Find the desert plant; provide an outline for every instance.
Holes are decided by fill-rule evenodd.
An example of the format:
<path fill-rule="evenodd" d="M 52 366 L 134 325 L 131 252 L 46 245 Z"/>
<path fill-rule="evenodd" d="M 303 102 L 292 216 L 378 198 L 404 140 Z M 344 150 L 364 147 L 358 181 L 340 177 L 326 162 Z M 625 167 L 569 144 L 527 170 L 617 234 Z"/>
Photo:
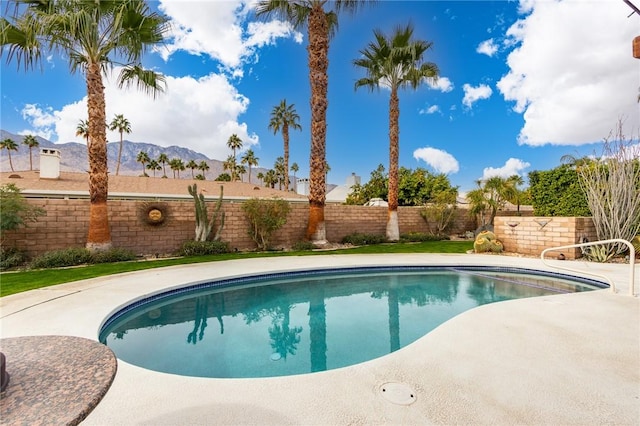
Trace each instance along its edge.
<path fill-rule="evenodd" d="M 363 245 L 380 244 L 388 241 L 385 235 L 370 234 L 360 233 L 352 233 L 342 238 L 341 243 L 346 244 L 351 244 L 359 246 Z"/>
<path fill-rule="evenodd" d="M 221 241 L 186 241 L 181 247 L 178 253 L 182 256 L 201 256 L 205 255 L 229 253 L 230 251 L 228 243 Z"/>
<path fill-rule="evenodd" d="M 623 131 L 623 123 L 619 121 L 615 133 L 610 134 L 604 141 L 602 155 L 597 159 L 581 165 L 577 170 L 580 184 L 585 193 L 599 240 L 614 239 L 624 239 L 630 242 L 640 231 L 640 141 L 626 138 Z M 597 254 L 598 259 L 609 258 L 627 251 L 627 245 L 620 243 L 615 243 L 604 246 L 597 246 L 606 248 L 606 254 L 601 254 L 602 248 L 588 251 Z"/>
<path fill-rule="evenodd" d="M 26 253 L 18 249 L 12 247 L 8 248 L 0 247 L 0 270 L 5 270 L 23 265 L 27 261 L 27 257 Z"/>
<path fill-rule="evenodd" d="M 503 247 L 502 243 L 498 240 L 493 232 L 486 230 L 478 233 L 474 242 L 474 251 L 477 253 L 484 253 L 489 252 L 500 253 L 503 251 Z"/>
<path fill-rule="evenodd" d="M 447 231 L 451 228 L 456 212 L 456 192 L 452 191 L 438 193 L 433 202 L 425 205 L 420 211 L 420 215 L 425 221 L 429 232 L 438 236 L 445 235 Z"/>
<path fill-rule="evenodd" d="M 34 269 L 49 268 L 73 266 L 91 263 L 91 252 L 85 248 L 67 248 L 69 249 L 56 250 L 45 253 L 35 258 L 29 266 Z"/>
<path fill-rule="evenodd" d="M 295 243 L 294 243 L 292 247 L 293 252 L 294 251 L 309 251 L 314 249 L 317 247 L 310 241 L 299 241 Z"/>
<path fill-rule="evenodd" d="M 35 222 L 39 216 L 47 214 L 44 209 L 30 205 L 21 194 L 19 188 L 12 183 L 0 185 L 0 209 L 2 213 L 0 216 L 0 232 L 9 230 L 13 230 L 22 226 L 25 226 L 27 222 Z M 2 236 L 0 233 L 0 240 Z"/>
<path fill-rule="evenodd" d="M 440 236 L 432 233 L 412 232 L 407 233 L 400 234 L 400 242 L 418 242 L 439 241 L 444 240 L 449 238 L 446 236 Z"/>
<path fill-rule="evenodd" d="M 215 241 L 219 240 L 223 227 L 224 227 L 225 215 L 224 211 L 221 211 L 223 196 L 223 186 L 220 186 L 220 195 L 216 203 L 216 206 L 212 214 L 211 218 L 209 218 L 205 199 L 203 194 L 197 192 L 197 184 L 188 185 L 188 192 L 193 197 L 195 205 L 195 218 L 196 222 L 195 231 L 195 241 L 206 241 L 214 228 L 216 229 L 212 240 Z"/>
<path fill-rule="evenodd" d="M 137 255 L 132 251 L 127 249 L 119 248 L 112 248 L 106 251 L 92 253 L 90 261 L 92 263 L 111 263 L 118 262 L 129 261 L 137 259 Z"/>
<path fill-rule="evenodd" d="M 259 250 L 266 250 L 270 248 L 270 240 L 273 233 L 285 224 L 291 208 L 289 203 L 284 200 L 276 198 L 268 200 L 253 198 L 243 203 L 242 208 L 245 214 L 249 224 L 249 228 L 248 233 L 252 240 L 256 243 Z"/>

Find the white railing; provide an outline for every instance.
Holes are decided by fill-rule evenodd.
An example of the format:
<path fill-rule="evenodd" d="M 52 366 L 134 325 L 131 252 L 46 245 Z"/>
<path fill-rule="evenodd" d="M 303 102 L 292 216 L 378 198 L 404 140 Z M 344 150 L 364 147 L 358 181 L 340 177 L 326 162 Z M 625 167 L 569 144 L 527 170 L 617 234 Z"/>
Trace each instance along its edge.
<path fill-rule="evenodd" d="M 585 273 L 602 278 L 609 282 L 611 290 L 615 293 L 616 289 L 614 282 L 609 277 L 602 275 L 583 271 L 567 267 L 555 265 L 551 265 L 545 261 L 545 254 L 550 251 L 555 251 L 572 248 L 577 248 L 610 243 L 625 243 L 629 248 L 629 294 L 634 297 L 635 293 L 634 289 L 635 283 L 635 249 L 629 241 L 622 239 L 608 239 L 610 240 L 605 240 L 590 242 L 569 245 L 549 248 L 543 250 L 540 255 L 541 260 L 545 265 L 574 272 L 580 272 Z"/>

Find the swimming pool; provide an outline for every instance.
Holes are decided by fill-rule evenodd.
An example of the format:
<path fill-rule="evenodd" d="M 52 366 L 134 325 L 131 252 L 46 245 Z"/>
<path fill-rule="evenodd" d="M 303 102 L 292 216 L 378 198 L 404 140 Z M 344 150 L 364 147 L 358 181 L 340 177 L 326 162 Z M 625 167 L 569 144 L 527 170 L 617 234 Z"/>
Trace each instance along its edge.
<path fill-rule="evenodd" d="M 412 267 L 376 267 L 331 269 L 271 274 L 218 280 L 185 287 L 145 298 L 121 309 L 107 319 L 101 328 L 100 341 L 108 345 L 121 360 L 152 370 L 189 376 L 229 378 L 283 376 L 335 369 L 380 357 L 410 344 L 452 317 L 477 306 L 498 301 L 568 292 L 586 291 L 607 286 L 600 282 L 558 274 L 512 268 L 488 267 Z"/>

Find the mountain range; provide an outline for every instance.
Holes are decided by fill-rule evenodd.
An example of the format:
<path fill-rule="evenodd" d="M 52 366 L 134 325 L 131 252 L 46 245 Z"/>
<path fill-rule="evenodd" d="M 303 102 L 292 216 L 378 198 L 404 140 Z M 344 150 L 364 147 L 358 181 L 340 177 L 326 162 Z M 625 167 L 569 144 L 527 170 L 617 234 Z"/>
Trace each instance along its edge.
<path fill-rule="evenodd" d="M 197 163 L 204 161 L 211 167 L 206 173 L 207 180 L 212 180 L 224 172 L 222 161 L 209 158 L 205 155 L 186 148 L 177 146 L 163 147 L 149 143 L 135 142 L 124 140 L 123 145 L 119 175 L 141 175 L 143 171 L 142 164 L 136 161 L 137 155 L 142 151 L 146 152 L 151 159 L 157 159 L 163 152 L 169 159 L 180 158 L 185 164 L 192 159 Z M 54 143 L 41 137 L 35 136 L 40 146 L 32 149 L 33 170 L 39 170 L 40 149 L 45 148 L 60 150 L 60 170 L 67 172 L 84 172 L 88 171 L 87 149 L 86 145 L 74 142 L 62 143 Z M 18 151 L 11 151 L 11 161 L 14 171 L 18 172 L 30 169 L 29 149 L 23 142 L 24 136 L 13 134 L 4 130 L 0 130 L 0 140 L 11 139 L 18 145 Z M 119 141 L 107 143 L 109 173 L 115 174 L 119 145 Z M 1 149 L 0 154 L 0 170 L 4 172 L 11 171 L 8 153 L 6 149 Z M 260 183 L 256 176 L 260 172 L 265 173 L 267 169 L 258 167 L 251 170 L 251 183 Z M 181 178 L 191 178 L 191 168 L 179 173 Z M 166 173 L 168 177 L 173 177 L 173 172 L 166 163 Z M 163 176 L 163 170 L 155 172 L 158 177 Z M 145 170 L 149 175 L 153 175 L 153 171 Z M 193 174 L 203 173 L 196 169 Z M 243 176 L 245 182 L 248 176 Z"/>

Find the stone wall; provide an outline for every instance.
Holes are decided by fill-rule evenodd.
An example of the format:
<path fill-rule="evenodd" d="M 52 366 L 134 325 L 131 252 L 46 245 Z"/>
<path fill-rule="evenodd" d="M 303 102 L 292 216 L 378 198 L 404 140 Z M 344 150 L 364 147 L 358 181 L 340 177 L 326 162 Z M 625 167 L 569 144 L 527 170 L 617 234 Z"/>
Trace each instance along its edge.
<path fill-rule="evenodd" d="M 596 241 L 597 237 L 594 224 L 590 217 L 512 217 L 497 216 L 494 222 L 494 232 L 499 240 L 503 243 L 505 251 L 527 255 L 539 256 L 544 249 L 556 246 L 562 246 L 580 243 L 582 237 L 586 237 L 589 241 Z M 561 251 L 567 259 L 574 259 L 581 256 L 580 248 Z M 554 252 L 555 256 L 561 252 Z"/>
<path fill-rule="evenodd" d="M 193 239 L 195 226 L 194 205 L 191 199 L 179 200 L 157 201 L 167 206 L 168 217 L 161 226 L 152 226 L 140 217 L 140 211 L 151 201 L 129 200 L 110 200 L 108 205 L 113 247 L 130 249 L 141 255 L 167 254 L 175 252 L 183 242 Z M 73 247 L 84 247 L 88 230 L 89 201 L 85 199 L 28 199 L 28 203 L 44 208 L 47 214 L 25 228 L 6 232 L 2 235 L 3 245 L 25 250 L 33 257 L 45 252 Z M 325 208 L 325 220 L 328 241 L 338 242 L 345 236 L 355 232 L 385 235 L 387 208 L 327 204 Z M 227 218 L 220 239 L 229 242 L 232 249 L 251 250 L 256 246 L 247 234 L 247 225 L 241 201 L 224 200 L 223 207 Z M 286 225 L 274 234 L 272 241 L 273 247 L 288 247 L 304 239 L 308 217 L 308 202 L 291 203 L 292 209 Z M 428 227 L 419 213 L 421 207 L 399 207 L 400 233 L 417 232 L 428 232 Z M 473 229 L 475 225 L 465 209 L 459 209 L 451 234 L 460 234 Z M 209 205 L 210 215 L 215 205 L 213 200 Z"/>

